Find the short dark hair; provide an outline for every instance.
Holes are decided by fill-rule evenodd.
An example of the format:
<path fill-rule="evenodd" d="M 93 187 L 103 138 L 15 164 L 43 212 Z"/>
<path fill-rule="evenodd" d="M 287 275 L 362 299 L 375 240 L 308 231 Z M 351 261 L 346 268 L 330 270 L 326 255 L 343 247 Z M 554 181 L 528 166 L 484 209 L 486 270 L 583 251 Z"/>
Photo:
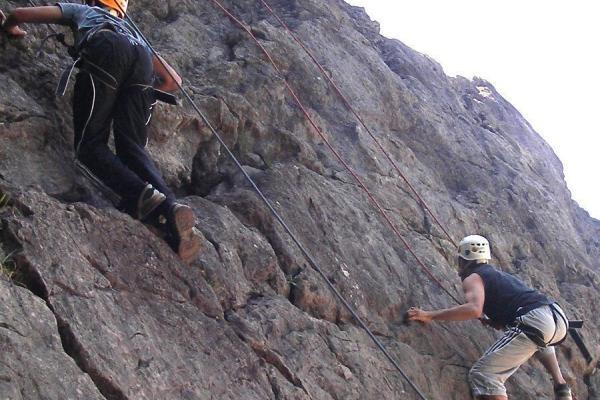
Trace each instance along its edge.
<path fill-rule="evenodd" d="M 462 281 L 463 280 L 469 275 L 469 273 L 470 269 L 477 264 L 474 260 L 467 260 L 459 256 L 458 257 L 458 263 L 459 269 L 458 273 Z"/>

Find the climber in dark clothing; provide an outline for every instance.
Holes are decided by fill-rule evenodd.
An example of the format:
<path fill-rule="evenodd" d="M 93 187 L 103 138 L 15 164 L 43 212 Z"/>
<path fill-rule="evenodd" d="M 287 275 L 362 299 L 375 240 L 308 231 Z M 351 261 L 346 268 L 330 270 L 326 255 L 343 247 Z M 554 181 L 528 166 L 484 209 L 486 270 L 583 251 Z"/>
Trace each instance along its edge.
<path fill-rule="evenodd" d="M 74 148 L 77 162 L 82 164 L 122 198 L 121 208 L 139 220 L 157 226 L 165 232 L 167 242 L 187 262 L 192 261 L 199 251 L 200 241 L 193 231 L 195 217 L 190 207 L 176 203 L 174 194 L 168 187 L 145 149 L 147 141 L 147 127 L 155 100 L 156 90 L 167 92 L 175 91 L 181 83 L 180 77 L 163 59 L 153 55 L 142 38 L 123 18 L 127 5 L 127 0 L 88 0 L 86 4 L 59 3 L 55 6 L 17 8 L 3 21 L 2 28 L 9 36 L 22 37 L 27 33 L 17 25 L 25 22 L 62 24 L 71 27 L 74 37 L 74 47 L 72 53 L 79 71 L 76 77 L 73 101 L 74 127 Z M 116 155 L 108 147 L 111 124 L 114 132 Z"/>
<path fill-rule="evenodd" d="M 481 322 L 499 330 L 505 330 L 504 336 L 488 349 L 469 371 L 469 381 L 473 394 L 477 399 L 500 400 L 508 399 L 504 382 L 525 362 L 535 353 L 554 380 L 556 400 L 572 400 L 571 392 L 561 373 L 553 346 L 559 344 L 567 336 L 568 322 L 561 307 L 541 293 L 528 287 L 516 277 L 498 270 L 487 263 L 491 258 L 488 240 L 478 235 L 472 235 L 464 238 L 459 245 L 459 274 L 462 280 L 467 303 L 459 306 L 443 310 L 425 311 L 418 308 L 411 308 L 408 312 L 409 319 L 427 323 L 433 320 L 450 321 L 459 321 L 485 317 Z"/>

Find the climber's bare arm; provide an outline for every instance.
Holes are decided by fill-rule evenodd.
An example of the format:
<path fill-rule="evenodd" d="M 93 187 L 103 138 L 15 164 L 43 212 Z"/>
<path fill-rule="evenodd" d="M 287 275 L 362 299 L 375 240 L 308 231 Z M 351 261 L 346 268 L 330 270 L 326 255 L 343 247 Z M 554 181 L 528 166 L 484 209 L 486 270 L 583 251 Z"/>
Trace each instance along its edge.
<path fill-rule="evenodd" d="M 62 19 L 62 10 L 57 6 L 42 6 L 38 7 L 16 8 L 9 14 L 2 26 L 2 29 L 9 35 L 15 37 L 21 37 L 26 35 L 26 31 L 22 30 L 19 26 L 19 24 L 26 23 L 49 23 L 58 24 Z"/>
<path fill-rule="evenodd" d="M 166 92 L 175 92 L 182 83 L 182 79 L 174 69 L 161 57 L 154 55 L 153 58 L 153 67 L 155 72 L 159 79 L 159 83 L 154 87 L 157 89 Z"/>
<path fill-rule="evenodd" d="M 485 299 L 485 292 L 483 282 L 481 278 L 478 274 L 472 274 L 463 281 L 463 288 L 467 302 L 461 305 L 447 309 L 428 311 L 413 307 L 409 309 L 408 314 L 409 320 L 414 320 L 426 323 L 436 320 L 447 321 L 461 321 L 480 318 L 483 312 L 483 307 Z"/>

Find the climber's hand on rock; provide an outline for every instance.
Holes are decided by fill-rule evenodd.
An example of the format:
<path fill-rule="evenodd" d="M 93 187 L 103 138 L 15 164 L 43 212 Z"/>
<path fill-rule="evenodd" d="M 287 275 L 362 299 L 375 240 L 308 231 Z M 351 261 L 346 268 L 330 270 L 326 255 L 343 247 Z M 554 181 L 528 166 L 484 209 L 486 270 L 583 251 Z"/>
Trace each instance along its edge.
<path fill-rule="evenodd" d="M 428 323 L 432 321 L 432 318 L 429 312 L 423 310 L 419 308 L 413 307 L 412 307 L 407 311 L 408 320 L 421 322 L 424 323 Z"/>
<path fill-rule="evenodd" d="M 27 35 L 27 32 L 19 27 L 20 26 L 13 26 L 4 30 L 9 36 L 15 38 L 19 38 L 23 37 Z"/>
<path fill-rule="evenodd" d="M 16 38 L 20 38 L 25 36 L 28 33 L 22 29 L 17 25 L 9 24 L 11 23 L 6 23 L 8 19 L 0 9 L 0 24 L 1 30 L 11 37 Z"/>

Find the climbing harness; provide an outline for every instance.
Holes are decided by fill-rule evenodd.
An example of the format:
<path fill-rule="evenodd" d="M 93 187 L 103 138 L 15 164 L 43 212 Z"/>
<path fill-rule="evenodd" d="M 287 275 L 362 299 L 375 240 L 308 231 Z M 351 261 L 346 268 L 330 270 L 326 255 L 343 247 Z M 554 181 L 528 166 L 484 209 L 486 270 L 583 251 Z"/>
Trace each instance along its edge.
<path fill-rule="evenodd" d="M 104 69 L 93 62 L 86 58 L 84 52 L 69 66 L 65 68 L 59 80 L 56 90 L 56 96 L 64 96 L 69 81 L 76 66 L 81 72 L 87 72 L 90 76 L 94 76 L 101 83 L 113 90 L 117 90 L 118 83 L 115 77 Z"/>
<path fill-rule="evenodd" d="M 554 335 L 546 342 L 543 332 L 537 328 L 527 324 L 524 322 L 522 317 L 517 317 L 515 321 L 507 326 L 510 328 L 515 328 L 521 331 L 533 342 L 539 347 L 544 348 L 550 346 L 552 347 L 560 345 L 565 340 L 568 335 L 568 332 L 570 328 L 570 321 L 566 319 L 557 307 L 557 302 L 549 305 L 555 325 Z M 567 329 L 563 338 L 556 342 L 554 342 L 558 328 L 557 323 L 559 317 L 563 321 Z"/>
<path fill-rule="evenodd" d="M 73 162 L 76 169 L 97 189 L 112 203 L 117 207 L 121 202 L 121 197 L 109 188 L 94 174 L 82 163 L 75 156 Z M 75 57 L 74 48 L 66 42 L 64 33 L 59 33 L 51 24 L 45 24 L 52 33 L 44 38 L 36 53 L 36 58 L 39 58 L 47 41 L 52 37 L 65 47 L 71 57 Z M 60 96 L 64 95 L 69 80 L 75 67 L 79 60 L 77 59 L 75 62 L 68 66 L 62 74 L 55 93 Z M 87 127 L 93 111 L 95 100 L 95 93 L 93 99 L 92 110 L 85 125 Z M 33 7 L 39 6 L 32 0 L 26 0 Z M 76 154 L 82 141 L 80 140 L 77 147 Z"/>
<path fill-rule="evenodd" d="M 73 162 L 76 169 L 113 204 L 118 207 L 121 203 L 121 197 L 106 185 L 87 167 L 77 158 L 88 126 L 94 112 L 96 101 L 96 80 L 112 89 L 117 90 L 117 79 L 107 71 L 90 60 L 85 54 L 84 43 L 77 49 L 66 42 L 64 33 L 57 32 L 51 24 L 45 24 L 52 33 L 43 39 L 36 53 L 36 58 L 40 57 L 48 40 L 53 38 L 67 49 L 68 54 L 73 58 L 73 62 L 66 67 L 61 74 L 55 92 L 60 97 L 65 95 L 68 84 L 76 67 L 82 72 L 88 73 L 92 90 L 92 98 L 89 115 L 82 131 L 80 139 L 76 147 Z M 150 105 L 149 114 L 146 125 L 150 122 L 152 114 L 151 110 L 158 101 L 177 106 L 177 98 L 173 95 L 146 85 L 135 84 L 131 86 L 141 86 L 143 90 L 151 90 L 155 101 Z M 92 32 L 86 37 L 86 41 L 90 40 L 94 35 L 106 31 L 115 31 L 108 25 L 103 25 Z M 33 0 L 27 0 L 32 7 L 38 7 Z M 119 0 L 113 0 L 123 3 L 126 8 L 127 1 Z"/>
<path fill-rule="evenodd" d="M 567 331 L 561 340 L 553 343 L 554 338 L 555 339 L 558 328 L 557 326 L 558 318 L 559 318 L 563 321 L 568 332 L 569 328 L 569 322 L 566 318 L 564 314 L 560 311 L 561 307 L 556 303 L 552 303 L 550 307 L 555 325 L 555 330 L 553 335 L 546 345 L 555 346 L 562 344 L 567 337 Z"/>

